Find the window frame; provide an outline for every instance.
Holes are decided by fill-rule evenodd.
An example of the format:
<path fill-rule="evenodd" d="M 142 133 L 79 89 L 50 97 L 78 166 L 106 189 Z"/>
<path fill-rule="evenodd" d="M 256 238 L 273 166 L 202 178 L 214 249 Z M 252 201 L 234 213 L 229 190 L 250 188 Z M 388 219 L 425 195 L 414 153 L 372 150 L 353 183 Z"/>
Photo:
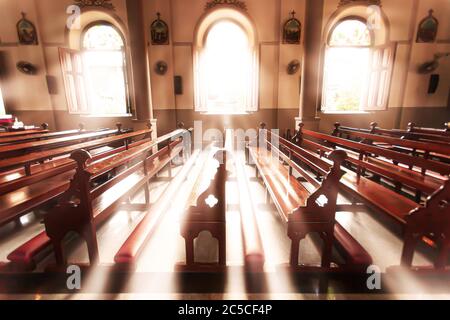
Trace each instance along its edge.
<path fill-rule="evenodd" d="M 59 48 L 61 68 L 62 68 L 63 80 L 66 93 L 66 99 L 69 113 L 79 115 L 91 117 L 108 117 L 115 116 L 120 117 L 132 115 L 133 111 L 132 104 L 130 75 L 129 72 L 129 62 L 126 37 L 118 27 L 112 23 L 104 20 L 97 20 L 86 25 L 81 32 L 79 38 L 79 50 L 67 48 Z M 84 48 L 84 42 L 86 34 L 90 29 L 97 26 L 107 26 L 113 28 L 121 38 L 123 43 L 123 46 L 121 50 L 123 58 L 123 68 L 126 102 L 125 111 L 117 114 L 96 114 L 92 112 L 92 108 L 88 93 L 87 92 L 87 80 L 86 82 L 87 73 L 83 56 L 86 51 L 90 51 Z M 74 82 L 78 105 L 74 107 L 72 97 L 73 93 L 68 82 L 68 77 L 73 76 L 70 71 L 67 70 L 65 62 L 64 53 L 79 57 L 82 65 L 82 70 L 76 70 L 78 77 L 82 79 L 83 84 L 80 84 L 78 80 Z M 84 85 L 84 98 L 86 102 L 86 106 L 85 110 L 79 108 L 79 102 L 82 97 L 80 87 Z M 72 68 L 73 66 L 73 57 L 72 59 Z"/>
<path fill-rule="evenodd" d="M 259 90 L 260 86 L 260 51 L 256 25 L 249 15 L 245 12 L 228 7 L 226 8 L 218 8 L 209 12 L 204 14 L 199 20 L 196 26 L 194 33 L 193 60 L 194 90 L 194 111 L 200 113 L 207 115 L 230 115 L 249 114 L 260 111 L 260 94 Z M 207 39 L 212 28 L 217 24 L 224 21 L 229 21 L 237 25 L 247 36 L 249 41 L 252 66 L 250 79 L 251 85 L 248 91 L 248 96 L 250 103 L 242 108 L 242 112 L 233 113 L 219 112 L 221 113 L 210 112 L 206 106 L 202 103 L 203 99 L 203 91 L 201 85 L 202 74 L 200 74 L 201 66 L 201 58 L 204 52 Z"/>
<path fill-rule="evenodd" d="M 387 42 L 382 45 L 376 45 L 376 35 L 374 31 L 368 28 L 370 35 L 371 43 L 369 46 L 341 45 L 338 46 L 329 44 L 334 32 L 339 25 L 345 21 L 354 20 L 361 22 L 367 25 L 367 19 L 356 15 L 347 15 L 336 22 L 332 25 L 328 32 L 325 45 L 322 54 L 323 60 L 323 64 L 321 76 L 321 89 L 322 91 L 319 112 L 326 114 L 357 114 L 375 111 L 386 111 L 388 108 L 393 71 L 395 59 L 395 43 Z M 363 89 L 361 101 L 364 102 L 357 110 L 342 111 L 332 110 L 326 107 L 326 86 L 327 72 L 326 68 L 327 64 L 327 52 L 333 48 L 359 48 L 363 49 L 365 48 L 370 50 L 370 55 L 367 68 L 368 86 Z M 369 94 L 371 83 L 371 77 L 374 71 L 373 64 L 373 59 L 374 55 L 377 50 L 391 50 L 388 66 L 385 71 L 387 72 L 384 91 L 385 91 L 382 104 L 373 106 L 369 105 Z M 379 99 L 380 78 L 375 86 L 377 86 L 376 95 Z"/>

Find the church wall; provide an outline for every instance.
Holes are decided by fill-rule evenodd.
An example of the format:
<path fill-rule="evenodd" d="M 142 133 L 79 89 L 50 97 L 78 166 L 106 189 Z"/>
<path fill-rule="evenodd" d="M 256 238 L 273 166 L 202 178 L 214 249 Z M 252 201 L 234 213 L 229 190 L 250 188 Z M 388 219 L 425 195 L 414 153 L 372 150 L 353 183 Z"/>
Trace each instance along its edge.
<path fill-rule="evenodd" d="M 84 122 L 88 126 L 112 126 L 119 121 L 130 127 L 139 125 L 130 118 L 88 118 L 68 114 L 57 47 L 68 47 L 65 25 L 68 17 L 66 9 L 74 0 L 5 0 L 0 2 L 0 80 L 7 111 L 20 117 L 24 122 L 38 124 L 45 120 L 54 129 L 59 130 L 77 127 L 78 122 Z M 443 59 L 437 72 L 442 78 L 437 94 L 427 95 L 429 75 L 420 75 L 415 71 L 418 65 L 432 58 L 435 52 L 450 52 L 450 23 L 446 17 L 450 11 L 450 2 L 439 0 L 384 0 L 381 5 L 390 23 L 390 40 L 396 43 L 397 49 L 388 110 L 374 113 L 341 115 L 320 114 L 320 130 L 326 132 L 331 130 L 333 122 L 338 121 L 349 125 L 367 127 L 372 120 L 387 128 L 404 127 L 410 120 L 426 126 L 439 126 L 446 120 L 450 120 L 449 96 L 450 78 L 450 59 Z M 148 0 L 143 3 L 147 38 L 150 42 L 149 28 L 158 11 L 170 27 L 170 46 L 149 46 L 148 62 L 151 70 L 152 102 L 160 133 L 173 129 L 179 120 L 189 125 L 196 119 L 203 119 L 206 126 L 224 126 L 224 117 L 199 115 L 194 109 L 193 74 L 193 40 L 195 27 L 205 10 L 206 0 Z M 287 74 L 286 69 L 289 62 L 294 59 L 302 61 L 304 45 L 282 45 L 282 26 L 293 9 L 297 12 L 297 18 L 305 25 L 305 0 L 246 0 L 249 15 L 255 23 L 258 35 L 260 60 L 260 82 L 259 111 L 247 116 L 234 116 L 226 117 L 231 124 L 241 124 L 245 128 L 256 126 L 261 121 L 270 122 L 270 126 L 286 129 L 294 127 L 294 118 L 299 115 L 300 97 L 300 73 L 293 76 Z M 431 7 L 440 24 L 437 44 L 416 44 L 415 40 L 418 22 L 426 15 Z M 24 11 L 37 28 L 39 37 L 39 46 L 23 46 L 18 44 L 16 24 Z M 38 66 L 38 74 L 33 76 L 23 75 L 14 67 L 19 60 L 29 61 Z M 112 0 L 116 10 L 112 13 L 127 27 L 126 0 Z M 324 26 L 338 6 L 339 0 L 326 0 L 324 10 Z M 165 76 L 157 75 L 153 70 L 155 63 L 160 60 L 167 61 L 169 69 Z M 173 79 L 176 74 L 183 77 L 183 95 L 175 95 Z M 139 91 L 139 84 L 135 84 L 135 89 Z"/>

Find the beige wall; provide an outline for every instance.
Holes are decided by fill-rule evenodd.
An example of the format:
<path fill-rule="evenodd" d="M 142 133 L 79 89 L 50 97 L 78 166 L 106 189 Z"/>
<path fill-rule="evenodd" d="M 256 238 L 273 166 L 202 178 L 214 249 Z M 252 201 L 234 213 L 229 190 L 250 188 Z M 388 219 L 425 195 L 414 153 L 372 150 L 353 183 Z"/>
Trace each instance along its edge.
<path fill-rule="evenodd" d="M 0 80 L 8 112 L 19 114 L 28 124 L 38 120 L 30 115 L 37 111 L 47 111 L 54 116 L 47 121 L 57 129 L 74 127 L 81 121 L 95 125 L 112 125 L 119 120 L 133 125 L 132 119 L 83 119 L 68 114 L 58 55 L 58 47 L 68 46 L 65 26 L 67 18 L 66 10 L 73 0 L 0 0 Z M 411 119 L 421 119 L 423 112 L 440 114 L 434 121 L 428 117 L 428 125 L 436 125 L 450 119 L 447 107 L 450 83 L 450 59 L 443 60 L 437 73 L 441 74 L 441 82 L 438 92 L 433 95 L 426 94 L 429 76 L 420 75 L 415 71 L 418 65 L 432 58 L 434 52 L 450 52 L 450 0 L 384 0 L 381 4 L 390 24 L 390 40 L 396 43 L 397 51 L 388 111 L 355 116 L 343 115 L 321 115 L 321 130 L 329 131 L 333 120 L 352 125 L 357 118 L 362 127 L 366 122 L 377 121 L 385 127 L 403 126 Z M 163 131 L 167 131 L 179 121 L 188 121 L 201 117 L 194 112 L 193 79 L 193 40 L 195 27 L 203 14 L 207 0 L 146 0 L 144 8 L 147 39 L 151 22 L 156 18 L 156 12 L 160 12 L 170 28 L 170 46 L 149 46 L 148 61 L 150 65 L 153 107 Z M 255 126 L 254 121 L 268 121 L 281 128 L 294 127 L 294 119 L 299 113 L 300 98 L 299 89 L 300 74 L 289 76 L 286 71 L 287 64 L 294 59 L 303 60 L 303 45 L 282 45 L 281 40 L 282 26 L 293 8 L 304 25 L 305 17 L 305 0 L 246 0 L 249 15 L 254 22 L 258 33 L 260 56 L 260 111 L 250 117 L 235 119 L 234 123 L 247 123 L 246 126 Z M 427 13 L 430 8 L 434 9 L 440 24 L 437 44 L 415 44 L 417 24 Z M 15 27 L 22 11 L 26 12 L 28 18 L 36 24 L 39 34 L 39 46 L 19 46 Z M 106 12 L 122 24 L 127 34 L 126 0 L 112 0 L 116 8 L 114 12 Z M 20 60 L 30 61 L 38 66 L 40 72 L 34 76 L 26 76 L 16 71 L 15 64 Z M 339 0 L 325 0 L 323 29 L 336 10 Z M 169 66 L 168 74 L 162 76 L 157 75 L 152 69 L 158 60 L 165 60 Z M 173 79 L 175 75 L 183 76 L 184 94 L 174 96 Z M 57 94 L 49 94 L 46 76 L 55 77 Z M 215 119 L 206 117 L 205 121 L 217 123 Z M 275 118 L 265 120 L 268 114 Z"/>

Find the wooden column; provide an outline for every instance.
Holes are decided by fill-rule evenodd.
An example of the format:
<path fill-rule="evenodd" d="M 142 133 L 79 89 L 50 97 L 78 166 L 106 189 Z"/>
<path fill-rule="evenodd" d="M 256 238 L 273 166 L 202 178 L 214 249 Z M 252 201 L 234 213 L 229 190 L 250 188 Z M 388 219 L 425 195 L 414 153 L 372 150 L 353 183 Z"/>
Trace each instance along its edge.
<path fill-rule="evenodd" d="M 146 28 L 143 15 L 144 11 L 143 0 L 126 0 L 129 31 L 130 47 L 132 63 L 132 75 L 134 87 L 134 100 L 137 120 L 143 121 L 147 121 L 153 118 L 153 113 L 151 99 L 151 93 L 150 76 L 147 49 Z"/>
<path fill-rule="evenodd" d="M 316 120 L 317 110 L 319 106 L 321 89 L 319 88 L 321 75 L 320 63 L 322 39 L 322 27 L 324 4 L 324 0 L 306 0 L 306 8 L 304 50 L 304 56 L 302 84 L 302 93 L 301 100 L 300 117 L 303 122 L 307 124 Z"/>

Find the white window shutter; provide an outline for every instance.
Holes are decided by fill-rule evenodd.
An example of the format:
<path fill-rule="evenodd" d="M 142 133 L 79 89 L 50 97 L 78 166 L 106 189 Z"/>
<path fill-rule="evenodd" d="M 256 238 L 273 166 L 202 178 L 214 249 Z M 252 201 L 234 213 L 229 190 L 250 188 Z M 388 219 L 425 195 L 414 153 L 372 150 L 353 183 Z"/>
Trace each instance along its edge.
<path fill-rule="evenodd" d="M 390 88 L 395 55 L 395 44 L 390 44 L 388 45 L 373 47 L 372 52 L 371 63 L 369 67 L 369 74 L 368 85 L 365 102 L 362 107 L 362 111 L 383 111 L 387 109 Z"/>
<path fill-rule="evenodd" d="M 68 108 L 68 111 L 73 114 L 87 114 L 89 111 L 87 95 L 85 83 L 84 70 L 82 56 L 80 51 L 64 48 L 59 48 L 59 53 L 62 72 Z"/>

